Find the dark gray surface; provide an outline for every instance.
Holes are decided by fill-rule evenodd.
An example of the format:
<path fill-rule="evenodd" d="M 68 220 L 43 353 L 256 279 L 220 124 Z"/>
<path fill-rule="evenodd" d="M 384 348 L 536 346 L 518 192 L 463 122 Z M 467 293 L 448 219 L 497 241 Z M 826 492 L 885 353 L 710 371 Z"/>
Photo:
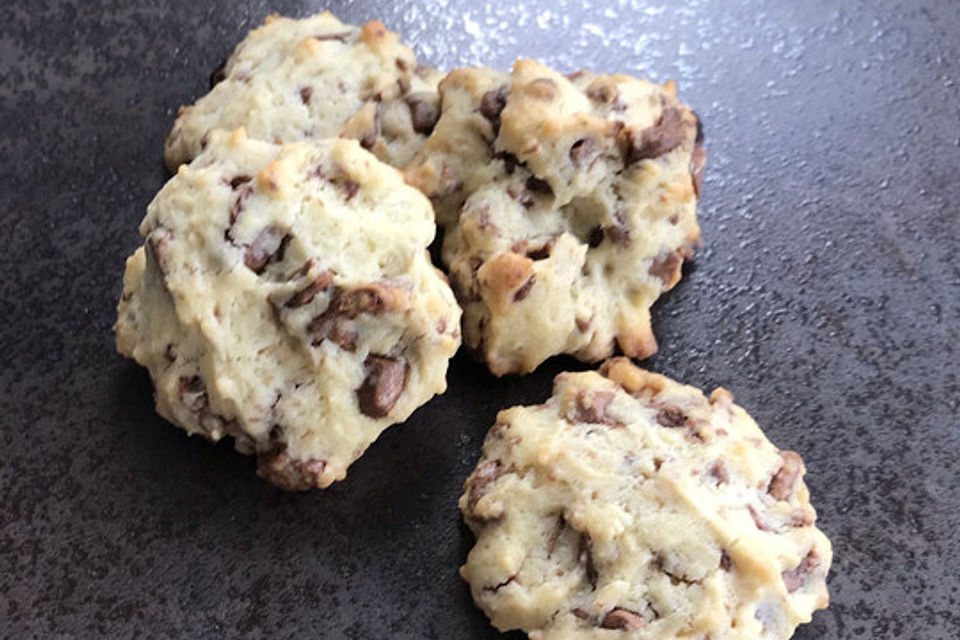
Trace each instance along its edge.
<path fill-rule="evenodd" d="M 160 1 L 135 3 L 52 0 L 5 4 L 0 25 L 0 354 L 0 374 L 0 638 L 204 638 L 208 637 L 495 638 L 455 573 L 473 540 L 459 522 L 455 500 L 498 408 L 546 398 L 552 376 L 573 362 L 554 359 L 533 376 L 495 380 L 460 356 L 451 368 L 449 392 L 385 434 L 338 485 L 327 491 L 287 495 L 256 479 L 252 460 L 181 434 L 154 415 L 148 376 L 113 352 L 111 328 L 124 258 L 136 245 L 138 219 L 165 178 L 159 150 L 177 106 L 204 92 L 209 72 L 269 9 L 302 16 L 325 5 L 305 2 Z M 485 62 L 504 69 L 518 55 L 536 56 L 566 71 L 584 67 L 678 79 L 682 98 L 698 110 L 706 126 L 709 157 L 701 217 L 705 247 L 684 280 L 654 311 L 661 352 L 647 366 L 701 387 L 728 386 L 779 446 L 802 451 L 821 525 L 836 544 L 830 608 L 796 633 L 801 639 L 960 638 L 960 531 L 958 338 L 960 334 L 960 77 L 960 3 L 943 0 L 666 2 L 634 6 L 546 2 L 521 8 L 452 0 L 441 3 L 333 3 L 330 7 L 350 22 L 378 16 L 411 41 L 424 61 L 444 67 Z"/>

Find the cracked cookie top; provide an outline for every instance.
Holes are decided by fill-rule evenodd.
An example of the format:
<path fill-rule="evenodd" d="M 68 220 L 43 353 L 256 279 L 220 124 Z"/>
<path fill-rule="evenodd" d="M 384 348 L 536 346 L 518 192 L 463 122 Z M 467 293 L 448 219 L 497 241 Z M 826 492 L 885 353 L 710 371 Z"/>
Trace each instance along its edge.
<path fill-rule="evenodd" d="M 191 165 L 183 165 L 151 203 L 140 230 L 146 242 L 128 261 L 116 327 L 118 350 L 148 368 L 155 384 L 158 412 L 185 430 L 215 440 L 232 435 L 239 451 L 258 455 L 258 473 L 288 490 L 323 487 L 344 477 L 347 468 L 387 426 L 402 421 L 444 387 L 447 364 L 460 343 L 459 310 L 443 275 L 431 265 L 426 249 L 436 232 L 429 201 L 353 140 L 338 139 L 277 145 L 249 139 L 241 128 L 231 134 L 216 133 L 203 153 Z"/>
<path fill-rule="evenodd" d="M 611 356 L 616 346 L 626 355 L 643 358 L 657 351 L 648 308 L 679 280 L 682 261 L 691 257 L 700 237 L 695 213 L 705 156 L 698 118 L 676 99 L 674 84 L 659 85 L 622 75 L 599 75 L 584 71 L 565 76 L 531 60 L 518 60 L 509 75 L 485 68 L 453 70 L 440 84 L 442 112 L 436 128 L 404 171 L 408 181 L 429 196 L 437 209 L 438 223 L 445 228 L 443 258 L 450 270 L 452 284 L 464 308 L 464 340 L 497 374 L 530 372 L 552 354 L 569 353 L 587 362 Z"/>
<path fill-rule="evenodd" d="M 778 450 L 725 389 L 717 389 L 707 398 L 698 390 L 638 368 L 624 358 L 614 358 L 594 372 L 560 374 L 554 381 L 554 395 L 543 405 L 502 410 L 486 439 L 481 460 L 466 483 L 459 507 L 478 540 L 461 571 L 476 601 L 499 630 L 522 629 L 535 639 L 604 638 L 731 640 L 784 640 L 828 600 L 825 580 L 832 558 L 831 544 L 815 524 L 816 518 L 803 477 L 805 470 L 799 454 Z"/>
<path fill-rule="evenodd" d="M 206 145 L 212 130 L 244 127 L 250 137 L 271 142 L 287 142 L 341 136 L 357 139 L 380 159 L 396 167 L 406 164 L 432 129 L 438 117 L 436 86 L 442 74 L 418 65 L 413 51 L 399 41 L 399 36 L 374 19 L 359 27 L 342 23 L 328 11 L 302 20 L 269 15 L 264 25 L 250 32 L 211 78 L 211 91 L 191 106 L 182 107 L 165 143 L 164 158 L 171 171 L 195 157 Z"/>

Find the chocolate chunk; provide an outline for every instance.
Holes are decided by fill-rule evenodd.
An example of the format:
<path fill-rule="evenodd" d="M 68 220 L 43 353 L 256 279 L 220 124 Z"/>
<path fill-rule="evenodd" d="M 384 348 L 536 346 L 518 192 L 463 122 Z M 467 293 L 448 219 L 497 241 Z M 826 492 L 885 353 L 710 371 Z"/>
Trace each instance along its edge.
<path fill-rule="evenodd" d="M 586 89 L 586 94 L 592 101 L 604 104 L 609 104 L 614 102 L 619 96 L 619 91 L 616 84 L 608 78 L 598 78 Z"/>
<path fill-rule="evenodd" d="M 811 550 L 801 561 L 798 566 L 790 570 L 786 570 L 781 573 L 782 579 L 788 592 L 792 593 L 801 588 L 804 584 L 808 575 L 820 565 L 820 560 L 815 550 Z"/>
<path fill-rule="evenodd" d="M 549 558 L 555 549 L 561 535 L 568 525 L 562 513 L 558 518 L 554 528 L 547 542 L 547 557 Z"/>
<path fill-rule="evenodd" d="M 238 175 L 230 180 L 229 184 L 232 189 L 236 190 L 242 185 L 251 181 L 251 177 L 247 175 Z"/>
<path fill-rule="evenodd" d="M 341 32 L 327 33 L 315 35 L 314 34 L 313 38 L 319 41 L 325 41 L 338 40 L 344 43 L 348 37 L 353 33 L 349 31 Z"/>
<path fill-rule="evenodd" d="M 490 221 L 490 207 L 485 205 L 480 210 L 477 219 L 478 225 L 481 230 L 488 231 L 499 238 L 502 234 L 501 229 L 494 223 Z"/>
<path fill-rule="evenodd" d="M 397 296 L 393 295 L 394 290 L 390 287 L 375 283 L 364 285 L 343 291 L 331 305 L 337 313 L 351 319 L 362 313 L 376 314 L 395 309 Z"/>
<path fill-rule="evenodd" d="M 275 449 L 259 454 L 257 462 L 257 474 L 281 489 L 292 491 L 303 491 L 321 485 L 321 479 L 326 466 L 326 461 L 317 459 L 299 460 L 291 459 L 285 450 L 285 446 L 281 446 Z"/>
<path fill-rule="evenodd" d="M 595 152 L 596 144 L 590 139 L 580 139 L 571 146 L 569 156 L 574 166 L 580 168 L 588 165 Z"/>
<path fill-rule="evenodd" d="M 184 376 L 179 379 L 179 385 L 180 401 L 183 406 L 193 413 L 201 413 L 207 409 L 208 405 L 208 397 L 204 383 L 200 376 L 195 376 L 189 377 Z"/>
<path fill-rule="evenodd" d="M 212 89 L 226 78 L 225 68 L 227 63 L 226 58 L 214 69 L 209 78 L 209 83 L 210 89 Z"/>
<path fill-rule="evenodd" d="M 290 237 L 281 229 L 272 225 L 262 229 L 247 247 L 244 259 L 245 265 L 257 274 L 261 274 L 271 259 L 282 260 L 283 250 Z"/>
<path fill-rule="evenodd" d="M 768 487 L 768 493 L 778 501 L 782 501 L 789 500 L 794 493 L 796 484 L 803 472 L 803 463 L 802 459 L 796 452 L 790 451 L 781 451 L 780 454 L 783 462 L 779 470 L 773 476 Z"/>
<path fill-rule="evenodd" d="M 656 419 L 659 424 L 665 427 L 672 428 L 678 428 L 686 426 L 687 422 L 687 418 L 684 413 L 680 408 L 673 406 L 667 406 L 660 409 L 656 415 Z"/>
<path fill-rule="evenodd" d="M 615 394 L 610 391 L 598 391 L 594 392 L 580 391 L 576 396 L 572 412 L 567 414 L 565 418 L 572 423 L 580 422 L 584 423 L 616 425 L 621 425 L 621 422 L 607 415 L 606 411 L 609 404 L 613 401 Z"/>
<path fill-rule="evenodd" d="M 636 131 L 628 129 L 624 130 L 627 140 L 626 164 L 631 164 L 640 160 L 656 158 L 669 152 L 682 144 L 686 137 L 687 127 L 680 110 L 674 106 L 664 110 L 656 124 L 640 131 Z"/>
<path fill-rule="evenodd" d="M 531 275 L 517 291 L 513 295 L 513 302 L 520 302 L 528 296 L 535 281 L 535 275 Z"/>
<path fill-rule="evenodd" d="M 719 564 L 720 568 L 725 571 L 730 571 L 732 567 L 732 560 L 728 553 L 724 550 L 723 550 L 720 557 Z"/>
<path fill-rule="evenodd" d="M 508 92 L 506 85 L 499 88 L 487 92 L 481 97 L 480 108 L 481 114 L 490 121 L 493 126 L 494 132 L 498 134 L 501 124 L 500 115 L 506 104 Z"/>
<path fill-rule="evenodd" d="M 721 484 L 729 482 L 729 474 L 725 465 L 722 460 L 716 460 L 709 470 L 709 475 L 716 480 L 717 484 Z"/>
<path fill-rule="evenodd" d="M 477 517 L 474 512 L 477 504 L 488 492 L 490 487 L 502 474 L 500 461 L 488 461 L 478 466 L 469 479 L 466 489 L 467 495 L 467 501 L 466 512 L 472 517 Z"/>
<path fill-rule="evenodd" d="M 333 283 L 333 272 L 330 270 L 326 270 L 319 273 L 311 282 L 301 289 L 296 292 L 285 304 L 286 307 L 293 308 L 299 307 L 307 304 L 311 302 L 317 293 L 326 289 Z"/>
<path fill-rule="evenodd" d="M 537 261 L 549 258 L 551 254 L 556 241 L 556 235 L 540 245 L 535 245 L 526 249 L 525 255 L 532 260 Z"/>
<path fill-rule="evenodd" d="M 171 343 L 168 343 L 164 351 L 164 358 L 170 363 L 172 363 L 178 358 L 175 346 Z"/>
<path fill-rule="evenodd" d="M 646 622 L 644 618 L 638 614 L 629 610 L 620 608 L 615 608 L 606 614 L 601 624 L 604 629 L 615 629 L 627 631 L 633 631 L 641 629 L 646 626 Z"/>
<path fill-rule="evenodd" d="M 595 248 L 599 247 L 602 243 L 604 239 L 605 233 L 603 228 L 599 226 L 595 226 L 590 232 L 588 239 L 588 246 L 591 248 Z"/>
<path fill-rule="evenodd" d="M 594 563 L 591 548 L 591 541 L 588 535 L 582 533 L 579 542 L 578 561 L 584 566 L 585 574 L 589 583 L 595 589 L 597 585 L 598 573 Z"/>
<path fill-rule="evenodd" d="M 581 608 L 575 608 L 570 611 L 576 617 L 584 620 L 589 618 L 589 613 L 585 610 Z"/>
<path fill-rule="evenodd" d="M 552 196 L 553 192 L 548 182 L 535 176 L 530 176 L 527 180 L 525 184 L 527 190 L 534 193 L 547 196 Z"/>
<path fill-rule="evenodd" d="M 439 118 L 439 110 L 436 98 L 433 94 L 427 93 L 414 93 L 407 97 L 406 102 L 410 110 L 412 126 L 415 132 L 425 135 L 429 135 L 433 130 Z"/>
<path fill-rule="evenodd" d="M 692 154 L 689 166 L 689 170 L 695 195 L 698 199 L 701 198 L 703 175 L 706 159 L 706 152 L 701 146 L 696 146 Z"/>
<path fill-rule="evenodd" d="M 506 151 L 503 151 L 496 153 L 494 157 L 503 161 L 505 171 L 508 175 L 512 175 L 519 162 L 516 156 Z"/>
<path fill-rule="evenodd" d="M 169 244 L 172 237 L 172 233 L 164 227 L 158 227 L 149 234 L 146 244 L 146 249 L 147 257 L 151 259 L 162 274 L 167 274 L 168 262 Z"/>
<path fill-rule="evenodd" d="M 366 359 L 364 363 L 366 374 L 364 381 L 356 392 L 359 407 L 362 413 L 373 418 L 381 418 L 386 416 L 394 406 L 405 387 L 408 364 L 403 358 L 392 358 L 384 356 L 371 354 Z"/>
<path fill-rule="evenodd" d="M 399 57 L 395 59 L 395 63 L 398 70 L 402 71 L 406 71 L 408 67 L 408 66 L 404 60 Z"/>
<path fill-rule="evenodd" d="M 326 333 L 325 337 L 345 351 L 350 352 L 355 352 L 357 347 L 358 334 L 354 331 L 346 327 L 340 321 L 334 321 L 331 327 Z"/>
<path fill-rule="evenodd" d="M 339 182 L 340 186 L 344 189 L 345 193 L 345 201 L 348 202 L 356 195 L 359 190 L 360 186 L 357 182 L 347 179 Z"/>
<path fill-rule="evenodd" d="M 312 94 L 312 87 L 304 87 L 300 89 L 299 93 L 301 100 L 304 105 L 309 105 L 311 100 Z"/>
<path fill-rule="evenodd" d="M 238 193 L 237 198 L 232 207 L 230 213 L 229 221 L 231 226 L 234 224 L 242 210 L 245 202 L 252 192 L 252 188 L 249 183 L 249 179 L 245 182 L 241 182 L 236 186 L 232 187 L 239 192 Z M 229 240 L 229 228 L 228 230 L 227 236 Z M 233 179 L 231 182 L 231 186 L 233 186 Z"/>

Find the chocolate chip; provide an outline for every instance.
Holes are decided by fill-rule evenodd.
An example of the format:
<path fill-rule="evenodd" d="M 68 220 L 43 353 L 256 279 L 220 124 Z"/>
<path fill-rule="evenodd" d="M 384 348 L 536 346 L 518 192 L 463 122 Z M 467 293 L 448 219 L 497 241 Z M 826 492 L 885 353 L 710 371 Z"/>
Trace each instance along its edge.
<path fill-rule="evenodd" d="M 251 177 L 247 175 L 237 175 L 230 180 L 229 184 L 232 189 L 236 190 L 242 185 L 251 181 Z"/>
<path fill-rule="evenodd" d="M 591 248 L 595 248 L 599 247 L 602 243 L 604 239 L 605 234 L 603 228 L 599 226 L 595 226 L 590 232 L 588 239 L 588 246 Z"/>
<path fill-rule="evenodd" d="M 507 86 L 502 86 L 497 89 L 486 92 L 481 98 L 480 107 L 481 114 L 490 121 L 493 126 L 494 132 L 498 134 L 501 124 L 500 115 L 506 104 L 508 92 Z"/>
<path fill-rule="evenodd" d="M 349 31 L 345 32 L 326 33 L 322 34 L 314 35 L 313 38 L 319 41 L 323 41 L 338 40 L 344 43 L 348 37 L 353 33 Z"/>
<path fill-rule="evenodd" d="M 439 118 L 439 110 L 435 94 L 425 93 L 414 93 L 407 97 L 406 102 L 410 111 L 412 125 L 415 132 L 425 135 L 429 135 L 433 130 Z"/>
<path fill-rule="evenodd" d="M 575 167 L 580 167 L 586 166 L 595 152 L 595 143 L 590 139 L 580 139 L 573 144 L 568 155 Z"/>
<path fill-rule="evenodd" d="M 402 71 L 406 71 L 408 67 L 405 61 L 399 57 L 395 59 L 395 63 L 398 70 Z"/>
<path fill-rule="evenodd" d="M 589 618 L 589 613 L 585 610 L 581 608 L 575 608 L 570 611 L 574 616 L 580 619 L 584 619 L 584 620 Z"/>
<path fill-rule="evenodd" d="M 549 558 L 555 549 L 561 535 L 568 525 L 562 513 L 557 519 L 555 526 L 547 542 L 547 557 Z"/>
<path fill-rule="evenodd" d="M 591 541 L 588 535 L 582 533 L 579 541 L 578 560 L 584 567 L 586 577 L 591 586 L 595 589 L 597 585 L 598 573 L 594 563 L 591 548 Z"/>
<path fill-rule="evenodd" d="M 299 307 L 307 304 L 311 302 L 317 293 L 326 289 L 333 283 L 333 271 L 326 270 L 321 272 L 309 283 L 304 287 L 296 292 L 285 304 L 286 307 L 293 308 Z"/>
<path fill-rule="evenodd" d="M 408 365 L 404 358 L 393 358 L 372 354 L 366 357 L 364 364 L 366 374 L 363 382 L 356 392 L 359 407 L 362 413 L 373 418 L 381 418 L 386 416 L 394 406 L 405 388 Z"/>
<path fill-rule="evenodd" d="M 167 343 L 164 353 L 165 358 L 169 363 L 173 363 L 177 358 L 177 354 L 175 346 L 171 343 Z"/>
<path fill-rule="evenodd" d="M 528 296 L 535 281 L 535 275 L 531 275 L 517 291 L 513 295 L 513 302 L 520 302 Z"/>
<path fill-rule="evenodd" d="M 720 557 L 719 564 L 720 568 L 725 571 L 730 571 L 732 567 L 732 560 L 728 553 L 724 550 L 723 550 Z"/>
<path fill-rule="evenodd" d="M 687 422 L 687 418 L 684 413 L 680 408 L 673 406 L 667 406 L 660 409 L 656 415 L 656 419 L 659 424 L 665 427 L 672 428 L 678 428 L 686 426 Z"/>
<path fill-rule="evenodd" d="M 244 259 L 244 264 L 255 273 L 261 274 L 271 259 L 282 260 L 285 246 L 290 237 L 281 229 L 272 225 L 262 229 L 247 247 Z"/>
<path fill-rule="evenodd" d="M 350 179 L 346 179 L 339 183 L 345 191 L 345 201 L 348 202 L 356 195 L 360 187 L 358 183 Z"/>
<path fill-rule="evenodd" d="M 670 107 L 663 112 L 655 125 L 639 131 L 624 129 L 627 141 L 626 164 L 631 164 L 640 160 L 656 158 L 669 152 L 682 144 L 686 137 L 687 131 L 687 126 L 679 109 L 675 107 Z"/>
<path fill-rule="evenodd" d="M 542 195 L 549 196 L 553 195 L 552 189 L 547 181 L 536 177 L 537 176 L 530 176 L 525 183 L 526 188 L 531 192 Z"/>
<path fill-rule="evenodd" d="M 299 93 L 301 100 L 304 105 L 309 105 L 311 100 L 312 94 L 312 87 L 304 87 L 300 89 Z"/>
<path fill-rule="evenodd" d="M 597 391 L 593 392 L 581 391 L 576 394 L 572 412 L 568 413 L 565 417 L 571 423 L 579 422 L 584 423 L 616 425 L 623 425 L 620 421 L 608 416 L 606 412 L 608 405 L 613 401 L 615 394 L 610 391 Z"/>
<path fill-rule="evenodd" d="M 619 91 L 615 83 L 607 78 L 598 78 L 586 89 L 586 94 L 592 101 L 604 104 L 609 104 L 615 101 L 619 95 Z"/>
<path fill-rule="evenodd" d="M 729 482 L 729 474 L 725 465 L 722 460 L 716 460 L 709 470 L 709 475 L 716 480 L 717 484 L 721 484 Z"/>
<path fill-rule="evenodd" d="M 696 112 L 692 112 L 696 122 L 696 132 L 695 143 L 700 146 L 704 140 L 704 129 L 701 120 Z"/>
<path fill-rule="evenodd" d="M 535 245 L 530 247 L 525 250 L 525 255 L 532 260 L 537 261 L 543 260 L 549 258 L 551 254 L 556 241 L 556 235 L 540 245 Z"/>
<path fill-rule="evenodd" d="M 593 321 L 593 316 L 588 319 L 584 319 L 577 317 L 575 321 L 577 328 L 581 333 L 586 333 L 592 325 Z"/>
<path fill-rule="evenodd" d="M 803 462 L 801 457 L 796 452 L 790 451 L 781 451 L 782 464 L 780 468 L 773 476 L 768 487 L 768 493 L 774 498 L 779 501 L 789 500 L 794 493 L 795 487 L 803 471 Z"/>
<path fill-rule="evenodd" d="M 249 179 L 245 182 L 241 182 L 233 188 L 238 191 L 237 198 L 231 208 L 229 220 L 231 226 L 234 224 L 242 210 L 245 202 L 252 192 L 252 188 L 249 183 Z M 231 186 L 233 186 L 234 180 L 238 180 L 235 178 L 231 182 Z"/>
<path fill-rule="evenodd" d="M 601 624 L 604 629 L 615 629 L 627 631 L 633 631 L 641 629 L 646 626 L 646 622 L 644 618 L 638 614 L 629 610 L 620 608 L 615 608 L 606 614 Z"/>
<path fill-rule="evenodd" d="M 166 274 L 167 272 L 169 259 L 168 255 L 169 251 L 169 244 L 172 237 L 172 233 L 164 227 L 158 227 L 149 234 L 146 244 L 146 251 L 149 259 L 150 257 L 161 273 Z"/>
<path fill-rule="evenodd" d="M 480 499 L 487 494 L 492 484 L 502 475 L 501 464 L 498 460 L 485 462 L 477 467 L 469 479 L 466 487 L 467 499 L 466 512 L 472 517 L 477 517 L 475 513 L 475 508 Z"/>
<path fill-rule="evenodd" d="M 209 78 L 209 83 L 210 89 L 212 89 L 226 78 L 225 68 L 227 63 L 226 58 L 214 69 Z"/>
<path fill-rule="evenodd" d="M 519 162 L 516 156 L 506 151 L 502 151 L 495 154 L 494 158 L 501 160 L 504 164 L 504 170 L 508 175 L 512 175 Z"/>
<path fill-rule="evenodd" d="M 326 467 L 326 461 L 318 459 L 297 460 L 290 458 L 285 449 L 285 444 L 274 449 L 259 454 L 257 462 L 257 474 L 281 489 L 292 491 L 304 491 L 316 486 L 320 486 L 323 473 Z"/>
<path fill-rule="evenodd" d="M 815 550 L 811 550 L 801 561 L 798 566 L 790 570 L 786 570 L 781 573 L 782 579 L 788 592 L 792 593 L 801 588 L 804 584 L 808 575 L 820 565 L 820 560 Z"/>

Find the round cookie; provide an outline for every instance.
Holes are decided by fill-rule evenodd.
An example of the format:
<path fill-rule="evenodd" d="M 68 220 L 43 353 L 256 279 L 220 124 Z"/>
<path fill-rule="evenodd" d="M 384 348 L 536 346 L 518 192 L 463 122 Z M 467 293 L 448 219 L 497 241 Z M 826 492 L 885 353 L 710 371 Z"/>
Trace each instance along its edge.
<path fill-rule="evenodd" d="M 445 226 L 443 257 L 464 310 L 464 343 L 484 358 L 494 374 L 530 372 L 549 356 L 566 352 L 590 363 L 611 355 L 617 345 L 625 355 L 642 358 L 657 352 L 648 311 L 657 298 L 679 280 L 682 262 L 691 257 L 700 237 L 695 212 L 705 157 L 697 117 L 676 99 L 674 84 L 659 85 L 622 75 L 607 76 L 581 72 L 565 76 L 530 60 L 518 60 L 510 75 L 484 68 L 453 70 L 440 84 L 442 111 L 434 131 L 404 171 L 408 181 L 432 198 L 440 225 Z"/>
<path fill-rule="evenodd" d="M 190 165 L 183 165 L 151 203 L 140 228 L 146 243 L 128 260 L 115 330 L 118 350 L 150 370 L 159 413 L 174 424 L 215 441 L 231 435 L 239 452 L 258 455 L 258 474 L 284 489 L 324 487 L 345 477 L 346 469 L 388 426 L 405 420 L 416 408 L 444 390 L 448 360 L 458 348 L 460 311 L 444 276 L 431 265 L 426 249 L 436 231 L 429 201 L 353 140 L 338 139 L 277 145 L 248 139 L 242 129 L 230 134 L 215 133 L 205 151 Z"/>
<path fill-rule="evenodd" d="M 170 171 L 193 159 L 203 149 L 211 130 L 244 127 L 250 137 L 273 142 L 289 142 L 340 136 L 354 138 L 384 161 L 397 167 L 407 163 L 432 129 L 438 116 L 436 86 L 442 74 L 418 65 L 414 53 L 380 22 L 372 19 L 360 28 L 342 23 L 328 11 L 302 20 L 269 16 L 264 25 L 250 32 L 211 79 L 211 91 L 191 106 L 183 107 L 165 142 L 164 157 Z"/>
<path fill-rule="evenodd" d="M 478 540 L 461 571 L 476 601 L 499 630 L 521 629 L 537 640 L 584 638 L 608 639 L 783 640 L 829 601 L 825 581 L 832 559 L 831 543 L 816 526 L 799 454 L 775 448 L 727 390 L 717 389 L 707 399 L 699 390 L 637 368 L 624 357 L 607 361 L 598 372 L 562 373 L 555 379 L 553 396 L 543 405 L 502 410 L 486 439 L 480 461 L 466 483 L 459 507 Z"/>

